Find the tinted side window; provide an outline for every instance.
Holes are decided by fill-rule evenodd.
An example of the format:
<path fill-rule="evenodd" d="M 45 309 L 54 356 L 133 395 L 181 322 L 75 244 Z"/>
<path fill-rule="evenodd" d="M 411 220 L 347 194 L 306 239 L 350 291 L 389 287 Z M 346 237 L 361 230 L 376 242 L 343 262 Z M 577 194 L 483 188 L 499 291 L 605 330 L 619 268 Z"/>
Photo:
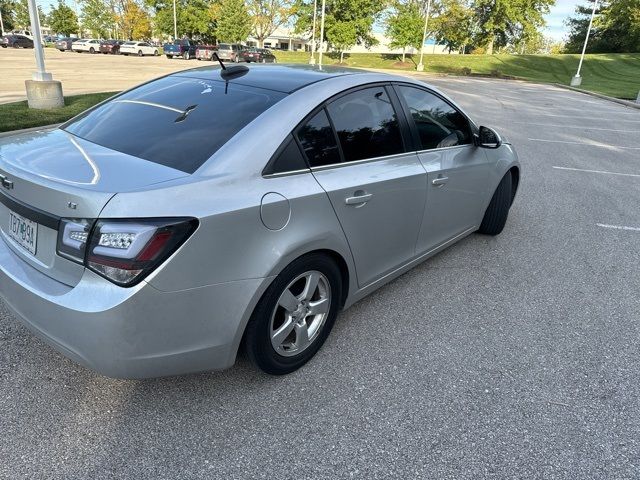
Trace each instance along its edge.
<path fill-rule="evenodd" d="M 315 167 L 332 164 L 340 163 L 341 159 L 335 137 L 327 116 L 324 109 L 318 112 L 314 117 L 298 130 L 297 135 L 302 147 L 311 167 Z"/>
<path fill-rule="evenodd" d="M 469 123 L 465 117 L 453 107 L 437 96 L 418 88 L 403 86 L 398 86 L 397 91 L 406 102 L 417 129 L 422 149 L 429 149 L 471 144 L 471 135 Z"/>
<path fill-rule="evenodd" d="M 282 173 L 305 169 L 308 168 L 297 143 L 291 135 L 289 135 L 274 157 L 269 163 L 263 172 L 265 175 L 277 173 Z"/>
<path fill-rule="evenodd" d="M 361 90 L 345 95 L 328 105 L 329 114 L 334 124 L 343 152 L 346 161 L 350 161 L 385 156 L 404 152 L 404 149 L 398 119 L 384 87 L 375 87 Z"/>

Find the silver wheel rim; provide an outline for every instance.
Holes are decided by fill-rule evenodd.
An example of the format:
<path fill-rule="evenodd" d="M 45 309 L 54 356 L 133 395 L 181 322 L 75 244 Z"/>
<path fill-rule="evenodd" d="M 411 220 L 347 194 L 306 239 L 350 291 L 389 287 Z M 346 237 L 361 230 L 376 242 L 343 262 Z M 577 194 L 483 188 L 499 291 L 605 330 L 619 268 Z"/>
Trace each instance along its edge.
<path fill-rule="evenodd" d="M 331 290 L 329 281 L 321 272 L 313 270 L 303 273 L 290 282 L 281 294 L 272 314 L 270 322 L 270 337 L 272 346 L 278 354 L 287 357 L 297 355 L 304 351 L 317 339 L 327 319 L 331 305 Z"/>

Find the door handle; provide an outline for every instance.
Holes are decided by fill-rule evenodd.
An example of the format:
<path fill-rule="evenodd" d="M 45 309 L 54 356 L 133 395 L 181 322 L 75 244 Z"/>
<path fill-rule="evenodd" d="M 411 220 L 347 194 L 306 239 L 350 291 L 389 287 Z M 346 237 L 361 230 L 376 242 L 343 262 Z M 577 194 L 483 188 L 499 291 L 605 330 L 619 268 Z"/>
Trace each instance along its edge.
<path fill-rule="evenodd" d="M 349 197 L 345 198 L 345 204 L 348 205 L 362 205 L 366 203 L 371 199 L 373 195 L 371 194 L 359 194 L 359 192 L 356 192 L 353 197 Z"/>
<path fill-rule="evenodd" d="M 448 177 L 439 177 L 431 181 L 434 186 L 442 186 L 448 182 Z"/>

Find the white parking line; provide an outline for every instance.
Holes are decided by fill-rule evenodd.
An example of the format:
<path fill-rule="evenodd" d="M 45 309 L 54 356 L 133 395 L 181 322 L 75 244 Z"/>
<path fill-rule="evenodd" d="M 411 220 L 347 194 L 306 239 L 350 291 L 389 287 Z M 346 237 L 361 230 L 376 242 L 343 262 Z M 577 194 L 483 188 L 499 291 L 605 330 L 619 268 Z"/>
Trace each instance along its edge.
<path fill-rule="evenodd" d="M 640 150 L 640 146 L 636 147 L 631 147 L 619 146 L 604 144 L 597 142 L 578 142 L 557 140 L 541 139 L 532 138 L 528 138 L 529 141 L 532 141 L 548 143 L 557 143 L 575 145 L 587 146 L 594 147 L 611 149 Z"/>
<path fill-rule="evenodd" d="M 582 172 L 589 173 L 603 174 L 610 175 L 624 176 L 633 177 L 640 177 L 640 174 L 634 174 L 614 172 L 595 170 L 584 169 L 567 167 L 557 166 L 552 166 L 553 169 Z"/>
<path fill-rule="evenodd" d="M 541 126 L 558 128 L 579 129 L 591 130 L 600 131 L 617 132 L 626 133 L 635 133 L 640 134 L 640 130 L 628 130 L 612 129 L 596 127 L 581 126 L 567 125 L 549 124 L 543 123 L 535 123 L 520 121 L 511 121 L 510 123 L 530 125 L 533 126 Z"/>
<path fill-rule="evenodd" d="M 567 118 L 591 120 L 603 122 L 623 122 L 640 123 L 640 115 L 638 120 L 629 120 L 617 118 L 604 118 L 600 116 L 579 116 L 568 114 L 551 114 L 547 113 L 527 112 L 532 116 L 564 117 Z"/>
<path fill-rule="evenodd" d="M 635 231 L 640 232 L 640 228 L 636 227 L 623 226 L 615 225 L 610 225 L 606 224 L 596 223 L 597 226 L 604 228 L 621 230 L 628 231 Z"/>

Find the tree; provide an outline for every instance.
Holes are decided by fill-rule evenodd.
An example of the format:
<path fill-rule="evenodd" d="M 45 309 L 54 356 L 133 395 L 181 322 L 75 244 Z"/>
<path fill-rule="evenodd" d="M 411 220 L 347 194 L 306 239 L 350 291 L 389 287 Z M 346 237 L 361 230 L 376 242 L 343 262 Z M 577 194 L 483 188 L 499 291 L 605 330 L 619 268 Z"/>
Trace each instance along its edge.
<path fill-rule="evenodd" d="M 276 29 L 287 22 L 294 12 L 293 3 L 289 0 L 248 0 L 248 11 L 252 19 L 252 34 L 258 41 L 259 47 L 263 47 L 264 40 L 274 33 Z"/>
<path fill-rule="evenodd" d="M 356 44 L 361 44 L 369 47 L 378 43 L 376 38 L 371 33 L 374 22 L 379 19 L 386 6 L 385 2 L 378 0 L 327 0 L 325 12 L 325 38 L 319 41 L 327 41 L 330 45 L 334 46 L 331 41 L 329 32 L 332 31 L 333 25 L 346 22 L 352 23 L 350 28 L 355 28 L 356 34 Z M 294 26 L 297 33 L 310 34 L 312 29 L 313 9 L 313 0 L 297 0 L 296 7 L 297 17 Z M 321 2 L 317 1 L 317 16 L 319 20 L 321 12 L 320 8 Z M 340 31 L 339 38 L 347 31 Z M 318 37 L 319 25 L 317 26 L 316 38 Z"/>
<path fill-rule="evenodd" d="M 446 45 L 449 51 L 456 50 L 464 50 L 466 46 L 471 44 L 475 26 L 474 24 L 473 11 L 463 0 L 443 0 L 439 13 L 432 21 L 432 27 L 435 33 L 437 43 Z"/>
<path fill-rule="evenodd" d="M 244 0 L 221 0 L 219 11 L 219 19 L 217 23 L 216 34 L 217 38 L 222 42 L 237 43 L 244 42 L 251 32 L 252 26 L 251 18 L 247 10 Z"/>
<path fill-rule="evenodd" d="M 421 48 L 423 36 L 424 18 L 420 6 L 415 1 L 411 1 L 404 3 L 399 0 L 395 2 L 393 10 L 389 13 L 386 19 L 386 33 L 390 40 L 389 46 L 392 48 L 402 48 L 402 62 L 405 62 L 405 54 L 407 46 L 417 49 Z"/>
<path fill-rule="evenodd" d="M 492 54 L 496 46 L 504 46 L 516 37 L 523 30 L 539 29 L 545 25 L 544 15 L 549 12 L 549 7 L 554 4 L 556 0 L 475 0 L 473 8 L 478 25 L 478 34 L 477 43 L 486 45 L 487 54 Z"/>
<path fill-rule="evenodd" d="M 118 26 L 124 37 L 130 40 L 137 40 L 150 38 L 151 34 L 151 23 L 149 15 L 135 0 L 121 0 L 117 7 L 119 11 L 117 17 Z"/>
<path fill-rule="evenodd" d="M 218 5 L 213 2 L 205 0 L 176 0 L 177 23 L 177 31 L 178 37 L 185 36 L 192 37 L 196 37 L 208 40 L 213 40 L 215 36 L 216 21 L 218 9 Z M 174 37 L 173 0 L 147 0 L 147 4 L 154 9 L 155 13 L 154 23 L 156 28 L 162 33 Z"/>
<path fill-rule="evenodd" d="M 115 21 L 115 15 L 113 6 L 103 0 L 82 0 L 81 20 L 84 29 L 90 31 L 93 37 L 104 38 L 108 36 L 113 29 Z"/>
<path fill-rule="evenodd" d="M 15 26 L 24 29 L 30 30 L 30 25 L 31 25 L 29 13 L 27 0 L 18 0 L 14 2 L 13 1 L 14 11 Z"/>
<path fill-rule="evenodd" d="M 8 32 L 14 29 L 15 22 L 14 15 L 14 6 L 12 1 L 0 0 L 0 14 L 3 23 L 4 31 Z"/>
<path fill-rule="evenodd" d="M 74 11 L 64 3 L 64 0 L 59 0 L 57 7 L 51 6 L 51 10 L 49 16 L 49 25 L 55 33 L 67 36 L 73 35 L 79 31 L 78 20 Z"/>
<path fill-rule="evenodd" d="M 355 45 L 358 39 L 357 28 L 356 23 L 351 21 L 352 22 L 332 22 L 327 29 L 326 33 L 327 35 L 327 39 L 333 47 L 340 52 L 340 63 L 343 63 L 344 55 L 344 51 Z"/>

